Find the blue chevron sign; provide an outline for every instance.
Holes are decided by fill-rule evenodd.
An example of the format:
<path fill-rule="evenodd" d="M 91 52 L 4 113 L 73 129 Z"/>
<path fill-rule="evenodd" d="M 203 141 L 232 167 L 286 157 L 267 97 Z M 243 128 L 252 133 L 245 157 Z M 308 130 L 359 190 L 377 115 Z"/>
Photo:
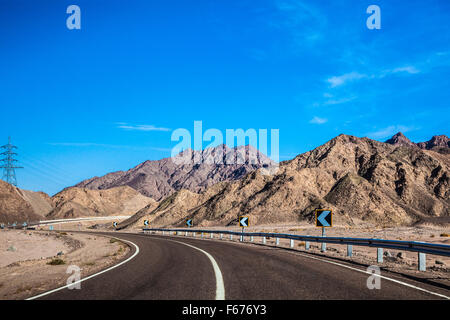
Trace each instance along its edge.
<path fill-rule="evenodd" d="M 149 225 L 149 221 L 148 220 L 144 220 L 144 225 L 147 226 Z"/>
<path fill-rule="evenodd" d="M 332 210 L 326 209 L 316 209 L 316 227 L 332 227 Z"/>
<path fill-rule="evenodd" d="M 187 221 L 186 219 L 186 224 L 188 227 L 192 227 L 193 225 L 193 220 L 192 219 L 188 219 Z"/>
<path fill-rule="evenodd" d="M 117 223 L 117 222 L 113 222 L 113 225 L 116 229 L 118 224 Z"/>
<path fill-rule="evenodd" d="M 248 227 L 249 223 L 249 221 L 248 217 L 242 216 L 240 216 L 239 219 L 239 226 L 242 227 Z"/>

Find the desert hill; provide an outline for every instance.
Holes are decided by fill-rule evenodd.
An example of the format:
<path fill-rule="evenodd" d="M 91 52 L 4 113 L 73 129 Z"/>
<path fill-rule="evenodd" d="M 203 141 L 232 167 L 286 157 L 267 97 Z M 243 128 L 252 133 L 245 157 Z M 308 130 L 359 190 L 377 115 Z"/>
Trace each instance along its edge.
<path fill-rule="evenodd" d="M 270 159 L 251 146 L 242 146 L 231 149 L 225 145 L 221 145 L 214 148 L 208 148 L 201 151 L 185 150 L 176 157 L 187 160 L 180 163 L 171 158 L 167 158 L 155 161 L 147 161 L 127 171 L 117 171 L 101 177 L 95 177 L 78 183 L 76 187 L 98 190 L 108 189 L 119 186 L 129 186 L 146 196 L 158 201 L 172 194 L 178 190 L 185 189 L 198 193 L 215 184 L 222 181 L 238 180 L 250 172 L 273 163 Z M 230 158 L 235 164 L 227 164 Z"/>
<path fill-rule="evenodd" d="M 35 221 L 44 220 L 45 215 L 52 210 L 52 205 L 50 197 L 46 194 L 42 192 L 35 192 L 21 189 L 0 180 L 0 223 L 11 223 L 16 222 L 21 223 L 26 222 L 30 223 Z"/>
<path fill-rule="evenodd" d="M 226 225 L 236 223 L 239 214 L 249 215 L 253 225 L 258 224 L 293 222 L 304 220 L 313 221 L 314 208 L 333 208 L 335 215 L 335 222 L 352 225 L 362 221 L 366 221 L 383 226 L 416 224 L 421 222 L 446 221 L 450 220 L 450 180 L 449 176 L 450 156 L 407 143 L 402 145 L 379 142 L 369 139 L 345 135 L 341 135 L 315 149 L 300 155 L 292 160 L 281 162 L 279 170 L 274 176 L 264 175 L 258 170 L 249 173 L 238 180 L 219 183 L 208 188 L 201 194 L 194 194 L 186 190 L 180 190 L 161 201 L 156 208 L 151 207 L 140 210 L 138 222 L 133 225 L 141 225 L 141 219 L 149 219 L 154 226 L 184 226 L 186 218 L 193 218 L 196 225 Z"/>
<path fill-rule="evenodd" d="M 75 218 L 80 217 L 103 216 L 128 215 L 132 215 L 142 208 L 156 202 L 152 199 L 144 196 L 135 190 L 127 186 L 122 186 L 105 190 L 91 190 L 83 188 L 78 188 L 74 187 L 65 189 L 52 197 L 53 210 L 47 214 L 47 219 Z"/>

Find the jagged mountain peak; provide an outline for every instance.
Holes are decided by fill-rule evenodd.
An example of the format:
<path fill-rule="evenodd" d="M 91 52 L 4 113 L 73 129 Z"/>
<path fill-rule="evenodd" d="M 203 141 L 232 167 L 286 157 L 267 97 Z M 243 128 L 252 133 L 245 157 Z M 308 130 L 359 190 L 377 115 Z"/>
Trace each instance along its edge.
<path fill-rule="evenodd" d="M 230 148 L 224 144 L 200 150 L 185 149 L 174 157 L 154 161 L 148 160 L 127 171 L 119 171 L 110 173 L 101 177 L 86 179 L 75 186 L 91 189 L 107 189 L 119 186 L 128 185 L 141 193 L 158 201 L 178 190 L 185 189 L 195 192 L 202 192 L 208 187 L 222 181 L 235 180 L 254 170 L 273 164 L 272 160 L 252 146 L 241 146 Z"/>
<path fill-rule="evenodd" d="M 394 145 L 403 145 L 414 146 L 415 144 L 405 136 L 402 132 L 399 132 L 393 136 L 384 143 L 386 143 Z"/>

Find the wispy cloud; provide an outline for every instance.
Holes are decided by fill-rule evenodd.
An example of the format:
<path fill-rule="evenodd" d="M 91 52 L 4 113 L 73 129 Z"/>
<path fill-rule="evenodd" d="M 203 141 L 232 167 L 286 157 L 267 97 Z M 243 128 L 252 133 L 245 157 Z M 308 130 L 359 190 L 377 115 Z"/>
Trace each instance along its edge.
<path fill-rule="evenodd" d="M 145 124 L 138 125 L 125 123 L 117 123 L 117 128 L 124 129 L 122 130 L 139 131 L 169 131 L 172 129 L 168 128 L 162 127 L 157 127 L 153 125 L 149 125 Z"/>
<path fill-rule="evenodd" d="M 339 87 L 351 82 L 363 79 L 381 79 L 389 75 L 392 75 L 402 73 L 410 74 L 411 75 L 420 73 L 421 71 L 414 66 L 408 65 L 409 66 L 396 67 L 396 68 L 381 70 L 383 71 L 377 71 L 370 74 L 355 72 L 356 71 L 337 76 L 333 76 L 326 79 L 326 80 L 330 85 L 331 88 Z"/>
<path fill-rule="evenodd" d="M 352 101 L 356 99 L 358 97 L 356 96 L 350 96 L 352 97 L 347 97 L 335 99 L 330 99 L 324 102 L 323 105 L 335 105 L 347 103 Z"/>
<path fill-rule="evenodd" d="M 373 132 L 370 132 L 366 134 L 367 137 L 375 139 L 379 139 L 388 138 L 399 132 L 405 133 L 411 131 L 415 130 L 416 128 L 412 126 L 396 125 L 392 125 L 384 128 L 382 128 Z"/>
<path fill-rule="evenodd" d="M 321 118 L 316 116 L 312 118 L 309 122 L 309 123 L 313 124 L 317 124 L 319 125 L 324 124 L 329 121 L 327 120 L 329 119 Z"/>
<path fill-rule="evenodd" d="M 404 67 L 399 67 L 394 69 L 390 71 L 390 73 L 394 73 L 405 72 L 411 74 L 415 74 L 421 72 L 416 67 L 412 66 L 408 66 Z"/>
<path fill-rule="evenodd" d="M 327 79 L 327 82 L 331 84 L 330 85 L 332 88 L 343 85 L 345 84 L 345 83 L 369 77 L 365 74 L 363 74 L 356 72 L 352 72 L 339 76 L 334 76 Z"/>
<path fill-rule="evenodd" d="M 306 46 L 311 46 L 324 38 L 324 33 L 326 30 L 327 20 L 326 16 L 315 6 L 300 0 L 275 0 L 274 4 L 279 16 L 268 21 L 270 25 L 275 28 L 288 31 L 292 40 L 293 45 L 298 48 Z"/>
<path fill-rule="evenodd" d="M 127 145 L 122 145 L 106 144 L 90 142 L 50 142 L 46 144 L 53 146 L 68 147 L 90 148 L 89 147 L 109 148 L 118 149 L 126 149 L 147 150 L 151 150 L 167 152 L 173 150 L 170 148 L 164 148 L 147 146 L 139 146 L 139 147 Z"/>
<path fill-rule="evenodd" d="M 75 147 L 122 147 L 120 146 L 107 144 L 103 144 L 88 142 L 51 142 L 46 144 L 56 146 Z"/>

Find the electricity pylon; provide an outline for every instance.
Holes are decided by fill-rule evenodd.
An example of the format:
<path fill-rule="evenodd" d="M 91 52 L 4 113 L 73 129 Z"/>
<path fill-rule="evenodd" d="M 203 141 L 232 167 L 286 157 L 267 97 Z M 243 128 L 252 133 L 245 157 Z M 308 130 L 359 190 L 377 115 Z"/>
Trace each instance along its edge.
<path fill-rule="evenodd" d="M 19 160 L 13 158 L 18 154 L 12 151 L 15 149 L 17 149 L 17 147 L 11 144 L 11 137 L 8 138 L 8 144 L 0 147 L 6 150 L 0 154 L 5 157 L 0 160 L 1 164 L 0 168 L 3 168 L 3 175 L 2 180 L 3 180 L 12 185 L 17 186 L 17 182 L 15 173 L 15 169 L 19 169 L 24 167 L 16 166 L 15 163 Z"/>

